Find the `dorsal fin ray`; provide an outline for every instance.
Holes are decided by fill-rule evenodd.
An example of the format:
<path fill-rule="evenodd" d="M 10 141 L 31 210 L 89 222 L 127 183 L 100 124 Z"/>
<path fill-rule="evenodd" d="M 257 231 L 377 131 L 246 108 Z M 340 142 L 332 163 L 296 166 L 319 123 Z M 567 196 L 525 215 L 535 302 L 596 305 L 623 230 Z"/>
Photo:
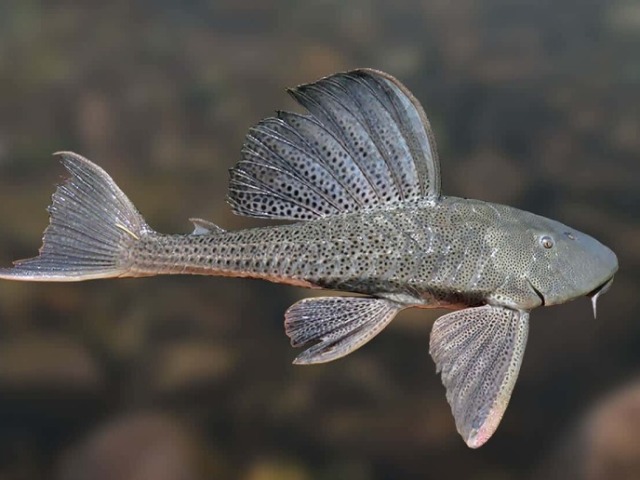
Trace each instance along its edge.
<path fill-rule="evenodd" d="M 278 118 L 282 121 L 291 140 L 296 142 L 300 149 L 307 152 L 316 162 L 321 169 L 329 173 L 329 177 L 323 190 L 337 190 L 342 195 L 336 195 L 338 202 L 342 204 L 339 211 L 347 210 L 352 211 L 364 207 L 375 202 L 377 195 L 364 173 L 352 160 L 349 152 L 335 135 L 328 130 L 312 116 L 307 116 L 289 112 L 278 112 Z"/>
<path fill-rule="evenodd" d="M 248 216 L 306 220 L 390 203 L 440 197 L 440 185 L 438 159 L 429 123 L 421 106 L 406 88 L 391 76 L 374 70 L 364 69 L 334 75 L 290 90 L 293 97 L 310 112 L 308 116 L 279 111 L 277 118 L 266 118 L 250 129 L 245 141 L 240 162 L 231 170 L 229 201 L 235 213 Z"/>
<path fill-rule="evenodd" d="M 378 100 L 393 117 L 394 121 L 409 149 L 420 185 L 420 195 L 426 197 L 439 197 L 441 187 L 439 161 L 435 139 L 429 120 L 421 104 L 405 86 L 393 77 L 383 72 L 367 69 L 353 71 L 360 82 L 366 83 L 371 89 Z"/>
<path fill-rule="evenodd" d="M 306 85 L 290 90 L 293 97 L 340 140 L 344 147 L 350 153 L 350 160 L 355 163 L 362 172 L 373 189 L 380 203 L 385 203 L 395 198 L 401 197 L 391 170 L 385 161 L 379 149 L 368 130 L 366 119 L 353 103 L 346 92 L 341 92 L 332 83 L 330 77 L 326 82 Z"/>

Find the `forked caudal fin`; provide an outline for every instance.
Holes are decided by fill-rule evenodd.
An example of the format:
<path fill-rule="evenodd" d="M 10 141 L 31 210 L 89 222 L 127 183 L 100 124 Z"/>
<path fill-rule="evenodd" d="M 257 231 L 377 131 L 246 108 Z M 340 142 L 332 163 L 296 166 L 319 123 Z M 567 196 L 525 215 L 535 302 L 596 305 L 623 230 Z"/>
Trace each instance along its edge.
<path fill-rule="evenodd" d="M 27 281 L 78 281 L 92 279 L 126 276 L 129 247 L 143 235 L 152 231 L 130 201 L 105 171 L 82 156 L 69 152 L 59 152 L 62 163 L 71 175 L 53 194 L 52 203 L 48 209 L 51 221 L 44 233 L 42 246 L 37 257 L 15 262 L 13 268 L 0 269 L 0 278 Z"/>

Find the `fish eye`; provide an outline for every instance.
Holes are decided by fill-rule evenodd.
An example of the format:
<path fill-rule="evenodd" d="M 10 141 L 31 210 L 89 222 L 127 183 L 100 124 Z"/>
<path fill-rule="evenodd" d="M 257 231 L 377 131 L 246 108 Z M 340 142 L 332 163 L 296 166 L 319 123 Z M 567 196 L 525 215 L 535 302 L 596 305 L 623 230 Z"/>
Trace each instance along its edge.
<path fill-rule="evenodd" d="M 552 238 L 552 237 L 545 235 L 540 238 L 540 244 L 546 249 L 550 249 L 554 246 L 554 242 Z"/>

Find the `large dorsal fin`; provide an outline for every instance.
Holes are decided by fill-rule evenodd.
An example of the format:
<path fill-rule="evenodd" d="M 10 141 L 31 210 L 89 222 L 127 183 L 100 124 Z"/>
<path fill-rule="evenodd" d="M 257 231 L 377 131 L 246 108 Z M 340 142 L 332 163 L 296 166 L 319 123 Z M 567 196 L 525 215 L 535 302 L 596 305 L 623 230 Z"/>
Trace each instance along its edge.
<path fill-rule="evenodd" d="M 229 201 L 235 213 L 249 216 L 304 220 L 390 203 L 440 196 L 440 176 L 436 149 L 429 123 L 420 104 L 399 81 L 385 73 L 368 69 L 362 69 L 333 75 L 290 90 L 293 97 L 310 112 L 308 116 L 282 112 L 275 118 L 264 119 L 249 130 L 242 152 L 242 159 L 231 171 Z"/>

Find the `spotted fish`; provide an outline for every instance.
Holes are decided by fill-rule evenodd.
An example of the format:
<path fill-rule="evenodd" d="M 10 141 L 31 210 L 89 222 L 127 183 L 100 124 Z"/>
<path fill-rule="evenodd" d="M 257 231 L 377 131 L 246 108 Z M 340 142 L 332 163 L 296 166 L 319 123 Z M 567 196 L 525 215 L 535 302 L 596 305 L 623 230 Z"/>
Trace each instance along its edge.
<path fill-rule="evenodd" d="M 409 307 L 451 309 L 434 323 L 429 348 L 445 387 L 458 430 L 469 447 L 478 448 L 492 436 L 506 410 L 523 357 L 529 326 L 529 312 L 538 306 L 559 304 L 586 295 L 592 298 L 594 313 L 597 299 L 609 286 L 618 267 L 616 254 L 593 238 L 553 220 L 508 206 L 442 195 L 436 144 L 423 108 L 405 86 L 388 74 L 368 69 L 336 74 L 289 91 L 308 114 L 280 112 L 250 128 L 238 164 L 231 170 L 228 200 L 235 214 L 295 221 L 289 224 L 229 232 L 208 221 L 192 218 L 195 228 L 191 234 L 162 234 L 154 231 L 104 170 L 76 153 L 58 153 L 70 176 L 55 192 L 39 257 L 16 262 L 14 268 L 0 269 L 0 278 L 28 281 L 73 281 L 117 277 L 140 277 L 163 274 L 192 274 L 257 278 L 292 285 L 355 293 L 361 296 L 333 296 L 305 299 L 291 306 L 285 314 L 285 329 L 294 347 L 312 344 L 293 363 L 312 364 L 331 361 L 349 354 L 379 334 L 400 311 Z"/>

